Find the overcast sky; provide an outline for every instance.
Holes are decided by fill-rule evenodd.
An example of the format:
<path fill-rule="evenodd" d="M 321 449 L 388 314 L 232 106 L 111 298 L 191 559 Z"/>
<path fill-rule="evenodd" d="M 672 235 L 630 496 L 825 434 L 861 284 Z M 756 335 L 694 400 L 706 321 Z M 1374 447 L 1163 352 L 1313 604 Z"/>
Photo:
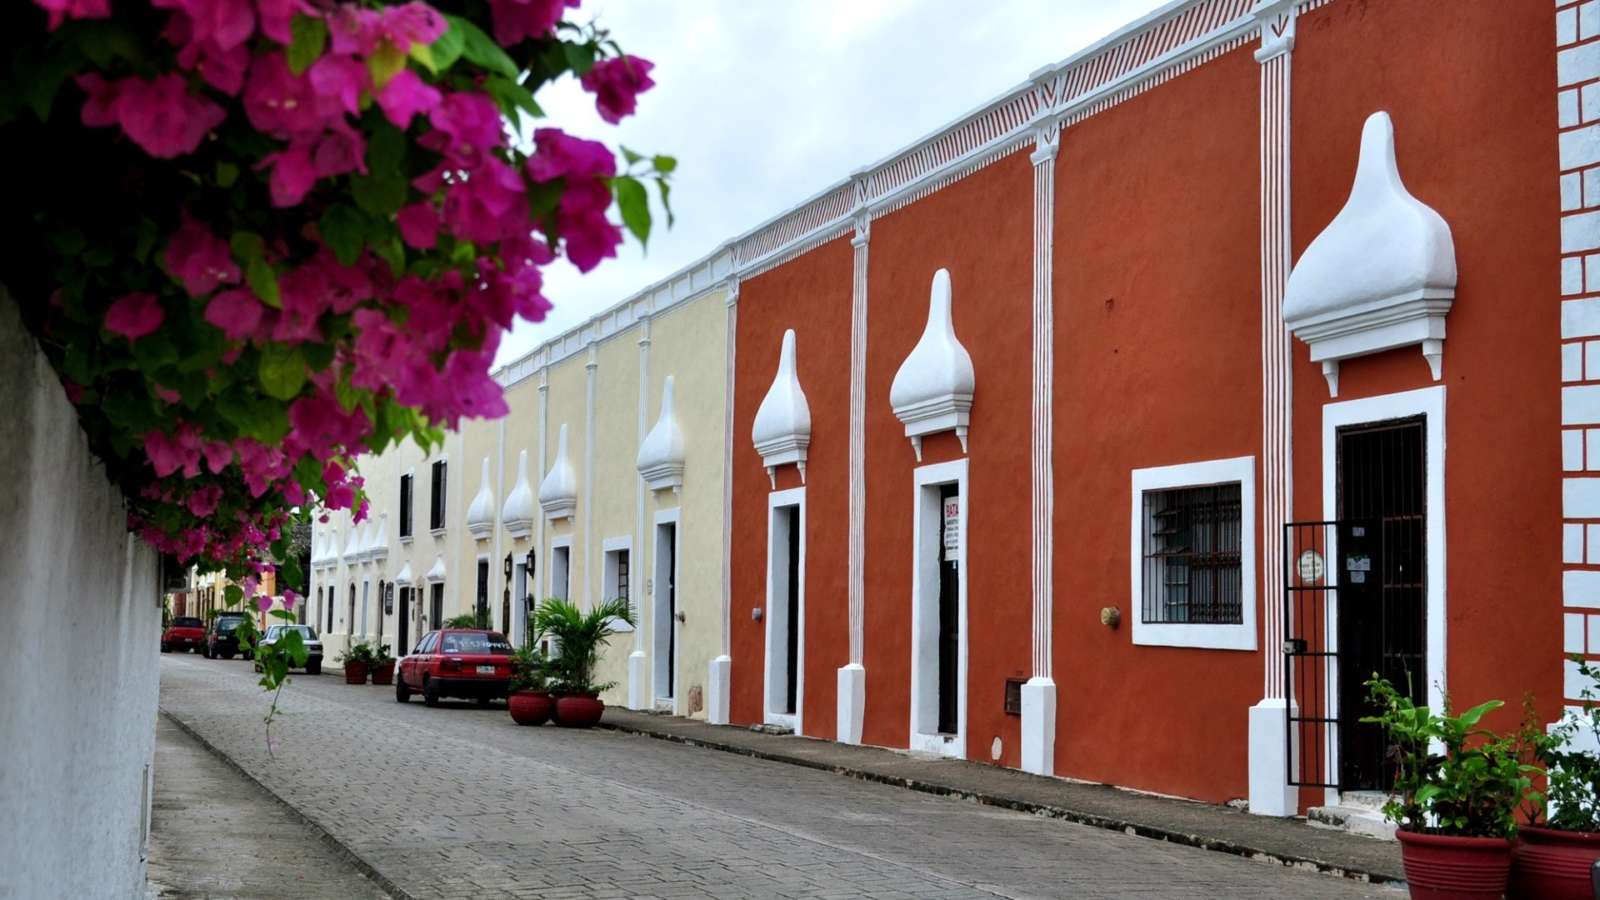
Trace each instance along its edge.
<path fill-rule="evenodd" d="M 1058 61 L 1163 4 L 1164 0 L 612 0 L 586 0 L 578 17 L 596 16 L 626 50 L 655 62 L 656 88 L 640 97 L 639 114 L 617 126 L 605 125 L 573 78 L 549 87 L 538 97 L 551 122 L 572 133 L 679 158 L 672 191 L 677 222 L 669 231 L 660 222 L 645 252 L 630 237 L 613 259 L 583 277 L 562 261 L 547 270 L 546 294 L 556 306 L 544 323 L 521 323 L 503 340 L 497 364 L 506 362 L 704 255 L 723 242 L 932 131 L 1026 79 L 1033 70 Z"/>

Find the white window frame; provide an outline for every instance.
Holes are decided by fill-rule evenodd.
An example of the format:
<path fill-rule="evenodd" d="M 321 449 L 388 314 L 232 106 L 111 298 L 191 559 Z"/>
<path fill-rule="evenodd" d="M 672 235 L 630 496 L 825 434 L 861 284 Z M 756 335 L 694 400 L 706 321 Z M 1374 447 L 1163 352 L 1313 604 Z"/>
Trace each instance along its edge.
<path fill-rule="evenodd" d="M 806 488 L 800 487 L 769 493 L 767 525 L 766 594 L 763 614 L 765 639 L 763 697 L 763 723 L 790 728 L 797 735 L 802 734 L 805 678 L 806 522 Z M 799 528 L 797 596 L 796 603 L 797 623 L 788 623 L 789 627 L 798 629 L 796 636 L 796 696 L 794 713 L 790 714 L 777 712 L 773 703 L 774 693 L 787 675 L 779 669 L 780 659 L 775 641 L 780 638 L 787 644 L 787 635 L 774 635 L 779 616 L 775 613 L 778 591 L 778 579 L 787 575 L 778 571 L 776 553 L 776 514 L 779 508 L 797 507 L 795 527 Z"/>
<path fill-rule="evenodd" d="M 555 577 L 555 566 L 556 550 L 561 549 L 567 550 L 566 577 L 566 590 L 562 598 L 571 601 L 572 565 L 572 548 L 573 540 L 571 535 L 552 536 L 549 543 L 548 563 L 545 567 L 545 579 L 546 588 L 543 597 L 539 598 L 539 602 L 551 597 L 558 596 L 554 593 Z"/>
<path fill-rule="evenodd" d="M 971 500 L 968 487 L 968 461 L 963 459 L 914 468 L 913 526 L 910 717 L 909 749 L 957 759 L 966 759 L 969 630 L 967 557 Z M 938 487 L 951 483 L 956 484 L 959 501 L 958 536 L 958 615 L 957 728 L 954 736 L 938 732 L 938 658 L 939 584 L 938 564 L 941 508 Z"/>
<path fill-rule="evenodd" d="M 629 558 L 630 596 L 622 597 L 628 604 L 632 617 L 636 620 L 640 617 L 631 595 L 637 560 L 632 550 L 632 537 L 626 536 L 602 538 L 602 593 L 599 599 L 602 603 L 619 597 L 615 592 L 617 573 L 617 552 L 626 552 Z M 619 633 L 630 633 L 634 631 L 634 625 L 626 622 L 615 621 L 612 628 Z"/>
<path fill-rule="evenodd" d="M 449 487 L 450 467 L 449 453 L 442 453 L 437 456 L 424 462 L 430 473 L 430 520 L 428 532 L 432 537 L 442 537 L 446 535 L 449 529 L 449 510 L 448 505 L 453 493 Z M 432 479 L 431 474 L 434 463 L 445 463 L 445 478 L 442 486 L 445 493 L 445 507 L 441 512 L 441 525 L 436 528 L 432 526 L 431 516 L 432 508 Z M 415 502 L 416 484 L 413 478 L 413 505 Z M 413 535 L 418 530 L 413 518 Z"/>
<path fill-rule="evenodd" d="M 411 483 L 410 510 L 409 508 L 411 530 L 410 534 L 400 536 L 399 540 L 402 545 L 411 545 L 414 541 L 418 531 L 415 513 L 416 499 L 416 493 L 415 466 L 401 473 L 402 478 L 410 477 Z M 397 521 L 396 526 L 398 531 L 399 522 Z M 396 490 L 399 491 L 398 481 Z"/>
<path fill-rule="evenodd" d="M 493 559 L 489 553 L 479 553 L 475 555 L 473 583 L 474 590 L 469 607 L 475 616 L 477 609 L 477 566 L 479 562 L 488 562 L 485 588 L 485 608 L 488 615 L 488 625 L 492 630 L 493 624 L 493 605 L 492 601 L 496 577 L 496 567 Z"/>
<path fill-rule="evenodd" d="M 1132 622 L 1132 642 L 1137 645 L 1244 651 L 1257 651 L 1257 589 L 1258 577 L 1255 459 L 1254 455 L 1131 470 L 1130 543 L 1130 582 L 1129 609 Z M 1154 491 L 1228 484 L 1240 484 L 1240 529 L 1241 624 L 1186 623 L 1148 623 L 1143 621 L 1144 577 L 1144 494 Z"/>

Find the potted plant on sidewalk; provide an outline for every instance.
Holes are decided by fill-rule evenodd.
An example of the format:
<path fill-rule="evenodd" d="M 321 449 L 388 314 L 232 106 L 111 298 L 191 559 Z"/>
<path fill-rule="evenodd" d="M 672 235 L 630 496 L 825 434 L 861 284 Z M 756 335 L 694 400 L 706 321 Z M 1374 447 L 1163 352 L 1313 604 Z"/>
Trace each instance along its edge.
<path fill-rule="evenodd" d="M 1547 773 L 1546 792 L 1529 794 L 1527 823 L 1518 829 L 1518 841 L 1513 851 L 1512 897 L 1563 899 L 1592 897 L 1591 870 L 1600 857 L 1600 759 L 1593 751 L 1600 732 L 1600 707 L 1596 707 L 1596 685 L 1600 685 L 1600 672 L 1574 655 L 1580 672 L 1592 682 L 1581 694 L 1586 709 L 1581 713 L 1568 707 L 1557 724 L 1547 731 L 1541 724 L 1530 701 L 1526 703 L 1522 735 L 1523 759 L 1536 763 Z"/>
<path fill-rule="evenodd" d="M 372 657 L 372 649 L 364 640 L 350 644 L 335 661 L 343 667 L 346 684 L 365 684 L 371 667 Z"/>
<path fill-rule="evenodd" d="M 1497 900 L 1505 894 L 1511 867 L 1511 839 L 1516 830 L 1516 810 L 1531 790 L 1534 768 L 1519 761 L 1515 739 L 1479 727 L 1483 717 L 1504 704 L 1492 699 L 1454 716 L 1447 706 L 1443 714 L 1418 705 L 1376 674 L 1366 684 L 1379 714 L 1361 720 L 1384 726 L 1391 743 L 1390 753 L 1395 765 L 1394 795 L 1384 807 L 1385 816 L 1396 824 L 1410 896 L 1418 900 Z"/>
<path fill-rule="evenodd" d="M 538 725 L 548 720 L 553 712 L 554 701 L 548 689 L 547 661 L 542 651 L 531 646 L 523 646 L 513 654 L 511 692 L 507 699 L 510 717 L 519 725 Z"/>
<path fill-rule="evenodd" d="M 378 643 L 370 650 L 369 661 L 371 677 L 373 685 L 392 685 L 396 661 L 391 652 L 388 644 Z"/>
<path fill-rule="evenodd" d="M 593 674 L 601 652 L 619 622 L 631 624 L 631 611 L 627 602 L 620 598 L 605 602 L 585 613 L 569 600 L 550 598 L 541 603 L 535 614 L 534 625 L 537 633 L 552 638 L 559 650 L 549 666 L 553 692 L 558 695 L 555 704 L 555 720 L 558 725 L 583 728 L 592 727 L 600 720 L 605 706 L 597 695 L 614 685 L 595 683 Z"/>

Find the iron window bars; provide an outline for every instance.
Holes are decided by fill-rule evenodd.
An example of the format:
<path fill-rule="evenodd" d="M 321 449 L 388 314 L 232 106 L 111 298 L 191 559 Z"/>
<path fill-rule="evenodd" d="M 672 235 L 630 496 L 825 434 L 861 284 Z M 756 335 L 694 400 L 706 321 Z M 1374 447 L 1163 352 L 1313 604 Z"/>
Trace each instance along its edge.
<path fill-rule="evenodd" d="M 1142 622 L 1165 624 L 1242 624 L 1241 529 L 1241 486 L 1237 483 L 1148 491 L 1143 496 L 1144 520 L 1142 606 Z"/>

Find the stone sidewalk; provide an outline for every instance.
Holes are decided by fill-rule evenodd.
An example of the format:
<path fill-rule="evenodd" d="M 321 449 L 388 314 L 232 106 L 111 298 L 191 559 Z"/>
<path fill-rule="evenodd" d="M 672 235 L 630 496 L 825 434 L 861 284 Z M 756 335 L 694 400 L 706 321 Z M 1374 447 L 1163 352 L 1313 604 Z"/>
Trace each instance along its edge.
<path fill-rule="evenodd" d="M 890 750 L 754 731 L 744 727 L 711 725 L 702 721 L 608 707 L 601 727 L 831 772 L 841 775 L 1119 831 L 1375 883 L 1403 882 L 1404 878 L 1398 844 L 1308 825 L 1303 821 L 1256 816 L 1227 807 L 1122 790 L 1111 786 L 1035 776 L 1016 770 L 969 762 L 927 758 Z"/>

